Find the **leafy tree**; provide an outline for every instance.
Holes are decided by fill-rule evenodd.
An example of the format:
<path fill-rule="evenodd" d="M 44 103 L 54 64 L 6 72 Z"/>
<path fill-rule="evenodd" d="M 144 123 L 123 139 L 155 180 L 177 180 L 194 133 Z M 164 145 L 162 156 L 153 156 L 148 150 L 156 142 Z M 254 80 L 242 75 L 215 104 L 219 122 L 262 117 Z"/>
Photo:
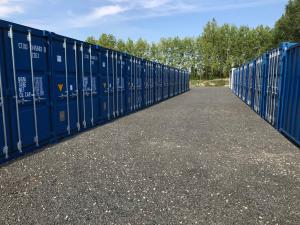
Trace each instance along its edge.
<path fill-rule="evenodd" d="M 275 35 L 274 36 L 274 42 L 277 46 L 280 42 L 285 41 L 291 41 L 300 42 L 300 0 L 289 0 L 289 1 L 286 7 L 285 12 L 282 16 L 276 23 L 274 31 Z"/>
<path fill-rule="evenodd" d="M 219 25 L 215 19 L 208 22 L 204 28 L 202 34 L 197 37 L 189 37 L 181 38 L 177 37 L 171 38 L 161 38 L 159 42 L 155 43 L 150 43 L 141 38 L 134 42 L 131 38 L 124 41 L 110 34 L 102 34 L 98 40 L 93 37 L 88 37 L 87 41 L 94 44 L 98 44 L 105 47 L 126 52 L 133 55 L 172 66 L 182 68 L 189 70 L 194 78 L 210 79 L 226 77 L 229 75 L 231 68 L 242 64 L 257 57 L 271 48 L 277 46 L 280 41 L 300 41 L 300 0 L 290 0 L 286 8 L 286 12 L 276 24 L 274 29 L 262 25 L 252 28 L 245 26 L 238 27 L 231 24 L 227 24 Z"/>
<path fill-rule="evenodd" d="M 95 44 L 94 45 L 98 44 L 97 40 L 93 37 L 91 36 L 87 38 L 86 41 L 87 42 L 91 44 Z"/>
<path fill-rule="evenodd" d="M 99 45 L 107 48 L 113 49 L 117 49 L 116 43 L 117 43 L 115 36 L 111 34 L 107 34 L 103 33 L 100 37 L 98 41 L 97 42 Z"/>

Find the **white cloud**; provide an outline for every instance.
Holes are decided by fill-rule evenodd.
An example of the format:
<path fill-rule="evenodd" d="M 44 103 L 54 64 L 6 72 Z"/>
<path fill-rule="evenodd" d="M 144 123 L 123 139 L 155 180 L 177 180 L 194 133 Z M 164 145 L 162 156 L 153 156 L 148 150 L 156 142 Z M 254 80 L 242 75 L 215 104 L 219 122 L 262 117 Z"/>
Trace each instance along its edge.
<path fill-rule="evenodd" d="M 281 2 L 285 2 L 287 0 L 258 0 L 242 1 L 244 0 L 236 1 L 229 0 L 225 3 L 221 4 L 208 3 L 204 4 L 199 4 L 196 10 L 196 11 L 201 12 L 223 11 L 233 10 L 235 9 L 252 8 L 260 6 L 276 4 Z M 214 2 L 217 3 L 219 2 Z"/>
<path fill-rule="evenodd" d="M 127 13 L 118 19 L 123 20 L 133 20 L 150 18 L 191 13 L 222 11 L 227 11 L 240 9 L 245 8 L 252 8 L 260 6 L 264 6 L 268 5 L 277 4 L 281 2 L 285 2 L 287 0 L 222 0 L 159 0 L 147 0 L 143 1 L 139 0 L 108 0 L 109 2 L 123 6 L 128 6 L 128 11 L 132 11 L 132 13 Z"/>
<path fill-rule="evenodd" d="M 17 13 L 22 13 L 24 11 L 22 5 L 17 2 L 19 1 L 9 0 L 0 0 L 0 16 L 2 17 L 6 17 L 12 14 Z"/>
<path fill-rule="evenodd" d="M 107 5 L 109 6 L 104 6 L 95 8 L 90 12 L 88 14 L 80 16 L 81 15 L 77 15 L 76 18 L 77 19 L 72 19 L 71 23 L 72 27 L 76 27 L 77 28 L 93 26 L 95 22 L 98 22 L 105 17 L 116 15 L 121 13 L 127 10 L 127 8 L 119 6 L 120 5 Z"/>

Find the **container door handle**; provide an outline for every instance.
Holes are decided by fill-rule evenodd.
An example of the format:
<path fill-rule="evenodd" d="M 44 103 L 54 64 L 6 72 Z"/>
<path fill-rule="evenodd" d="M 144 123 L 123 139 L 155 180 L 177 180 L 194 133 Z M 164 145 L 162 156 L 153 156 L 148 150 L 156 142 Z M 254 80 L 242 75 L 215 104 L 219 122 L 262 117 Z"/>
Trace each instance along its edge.
<path fill-rule="evenodd" d="M 11 49 L 12 62 L 13 70 L 14 88 L 15 101 L 16 113 L 17 124 L 18 136 L 17 148 L 20 153 L 22 152 L 22 147 L 21 132 L 20 125 L 19 108 L 19 104 L 17 86 L 17 79 L 15 61 L 14 44 L 14 39 L 12 26 L 10 26 L 9 34 Z"/>
<path fill-rule="evenodd" d="M 41 102 L 42 101 L 47 99 L 45 98 L 43 98 L 39 96 L 37 96 L 36 99 L 37 102 Z"/>
<path fill-rule="evenodd" d="M 85 129 L 86 127 L 86 111 L 85 96 L 85 91 L 84 76 L 84 58 L 83 43 L 81 43 L 81 48 L 80 46 L 81 54 L 82 58 L 81 56 L 82 73 L 82 92 L 83 100 L 82 98 L 83 104 L 83 125 Z"/>
<path fill-rule="evenodd" d="M 3 90 L 2 79 L 1 64 L 0 66 L 0 97 L 1 99 L 0 106 L 2 109 L 2 120 L 3 132 L 4 140 L 3 155 L 4 153 L 6 160 L 8 157 L 8 148 L 7 131 L 6 123 L 5 106 L 3 94 Z"/>
<path fill-rule="evenodd" d="M 77 43 L 78 42 L 74 41 L 74 53 L 75 67 L 76 83 L 76 94 L 75 94 L 77 98 L 76 101 L 77 99 L 77 128 L 79 132 L 80 130 L 80 119 L 79 102 L 79 95 L 78 82 L 79 84 L 78 79 L 78 70 L 77 53 Z"/>

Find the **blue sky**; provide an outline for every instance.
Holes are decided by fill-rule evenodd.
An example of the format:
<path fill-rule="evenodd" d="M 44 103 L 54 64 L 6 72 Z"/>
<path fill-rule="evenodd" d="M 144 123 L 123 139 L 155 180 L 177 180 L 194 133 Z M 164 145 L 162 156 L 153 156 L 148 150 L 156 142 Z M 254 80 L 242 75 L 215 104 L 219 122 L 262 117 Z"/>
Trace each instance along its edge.
<path fill-rule="evenodd" d="M 228 23 L 239 25 L 246 25 L 253 27 L 260 24 L 273 26 L 275 21 L 282 15 L 285 6 L 288 0 L 63 0 L 0 0 L 0 18 L 30 26 L 37 28 L 49 30 L 61 34 L 82 40 L 91 35 L 97 37 L 102 33 L 111 33 L 120 38 L 126 39 L 129 37 L 135 39 L 142 37 L 150 41 L 158 41 L 161 37 L 188 36 L 196 36 L 201 33 L 204 25 L 212 18 L 216 18 L 219 24 Z"/>

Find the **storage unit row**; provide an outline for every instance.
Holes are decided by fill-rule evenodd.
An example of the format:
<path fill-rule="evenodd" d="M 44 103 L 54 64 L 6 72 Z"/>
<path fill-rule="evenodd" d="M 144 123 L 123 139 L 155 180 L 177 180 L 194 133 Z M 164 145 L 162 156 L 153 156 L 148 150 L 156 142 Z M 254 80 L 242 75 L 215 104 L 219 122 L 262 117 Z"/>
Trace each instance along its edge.
<path fill-rule="evenodd" d="M 189 90 L 189 72 L 135 57 L 131 55 L 58 35 L 50 32 L 39 30 L 0 20 L 0 111 L 1 115 L 0 130 L 0 162 L 8 160 L 40 147 L 106 122 L 160 102 Z"/>
<path fill-rule="evenodd" d="M 300 44 L 294 43 L 282 43 L 278 48 L 267 52 L 252 61 L 245 64 L 238 68 L 232 69 L 230 84 L 232 91 L 243 101 L 247 104 L 264 119 L 296 144 L 300 145 L 300 91 Z"/>

